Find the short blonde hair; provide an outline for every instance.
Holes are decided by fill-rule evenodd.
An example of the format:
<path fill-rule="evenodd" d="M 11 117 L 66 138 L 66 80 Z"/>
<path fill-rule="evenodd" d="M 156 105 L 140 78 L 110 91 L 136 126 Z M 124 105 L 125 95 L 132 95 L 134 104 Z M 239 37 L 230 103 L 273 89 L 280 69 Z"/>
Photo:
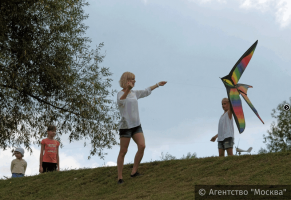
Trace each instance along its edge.
<path fill-rule="evenodd" d="M 119 83 L 122 88 L 126 88 L 128 80 L 136 77 L 135 76 L 133 73 L 129 72 L 124 72 L 121 77 L 119 81 Z"/>
<path fill-rule="evenodd" d="M 229 102 L 229 99 L 228 98 L 224 98 L 223 97 L 222 102 L 226 100 L 227 101 Z"/>

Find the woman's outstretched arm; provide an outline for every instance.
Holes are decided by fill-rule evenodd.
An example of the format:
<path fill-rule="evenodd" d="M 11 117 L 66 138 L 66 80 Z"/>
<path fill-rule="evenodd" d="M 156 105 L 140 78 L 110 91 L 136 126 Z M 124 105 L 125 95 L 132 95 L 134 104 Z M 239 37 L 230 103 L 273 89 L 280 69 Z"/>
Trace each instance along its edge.
<path fill-rule="evenodd" d="M 150 87 L 151 90 L 153 90 L 160 86 L 164 86 L 167 82 L 166 81 L 162 81 Z"/>

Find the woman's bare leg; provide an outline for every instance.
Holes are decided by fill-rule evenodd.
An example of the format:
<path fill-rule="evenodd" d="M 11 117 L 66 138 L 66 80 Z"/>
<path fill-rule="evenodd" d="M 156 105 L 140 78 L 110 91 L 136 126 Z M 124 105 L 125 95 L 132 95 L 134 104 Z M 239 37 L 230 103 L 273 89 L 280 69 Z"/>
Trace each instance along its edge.
<path fill-rule="evenodd" d="M 117 160 L 118 179 L 118 180 L 123 178 L 122 175 L 123 166 L 124 162 L 124 158 L 127 152 L 127 151 L 130 141 L 131 138 L 121 137 L 120 140 L 120 150 Z"/>
<path fill-rule="evenodd" d="M 131 175 L 135 174 L 141 161 L 143 157 L 145 146 L 145 139 L 143 133 L 137 133 L 133 135 L 133 139 L 137 145 L 138 149 L 138 150 L 135 156 L 133 168 L 131 174 Z"/>

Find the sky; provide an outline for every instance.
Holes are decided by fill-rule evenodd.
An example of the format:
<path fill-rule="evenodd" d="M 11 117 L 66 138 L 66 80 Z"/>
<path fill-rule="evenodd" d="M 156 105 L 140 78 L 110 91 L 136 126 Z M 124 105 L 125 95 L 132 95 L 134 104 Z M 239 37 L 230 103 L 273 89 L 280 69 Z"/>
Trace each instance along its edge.
<path fill-rule="evenodd" d="M 227 75 L 237 61 L 248 48 L 258 39 L 258 44 L 254 54 L 239 82 L 253 86 L 248 92 L 248 96 L 260 115 L 265 124 L 260 121 L 243 99 L 242 103 L 246 124 L 246 128 L 242 135 L 238 133 L 235 123 L 235 145 L 242 149 L 253 147 L 252 153 L 256 154 L 261 147 L 265 148 L 263 141 L 263 135 L 267 133 L 274 118 L 270 117 L 272 110 L 291 97 L 291 1 L 287 0 L 122 0 L 89 0 L 90 5 L 84 10 L 90 16 L 84 23 L 89 27 L 85 35 L 93 40 L 90 45 L 93 49 L 100 43 L 104 42 L 104 46 L 100 51 L 107 56 L 100 65 L 109 68 L 112 73 L 112 89 L 121 90 L 118 82 L 123 72 L 129 71 L 135 74 L 136 82 L 134 89 L 144 89 L 155 84 L 160 81 L 167 81 L 167 85 L 155 89 L 150 96 L 139 100 L 139 111 L 146 144 L 144 155 L 142 162 L 150 162 L 156 160 L 161 160 L 161 153 L 168 153 L 178 158 L 189 153 L 196 153 L 198 157 L 218 156 L 217 142 L 210 142 L 211 138 L 217 134 L 219 119 L 223 113 L 221 102 L 222 98 L 227 97 L 225 88 L 219 77 Z M 64 147 L 59 149 L 61 170 L 115 166 L 120 146 L 105 150 L 107 154 L 103 160 L 96 156 L 88 160 L 90 146 L 83 147 L 84 141 L 69 143 L 68 134 L 61 137 Z M 38 174 L 40 146 L 32 146 L 33 151 L 31 155 L 26 151 L 24 158 L 28 164 L 26 175 L 34 175 Z M 4 151 L 0 150 L 0 177 L 11 177 L 10 164 L 13 159 L 11 149 Z M 136 145 L 132 139 L 125 157 L 125 164 L 132 163 L 137 149 Z M 120 137 L 116 136 L 117 142 Z"/>

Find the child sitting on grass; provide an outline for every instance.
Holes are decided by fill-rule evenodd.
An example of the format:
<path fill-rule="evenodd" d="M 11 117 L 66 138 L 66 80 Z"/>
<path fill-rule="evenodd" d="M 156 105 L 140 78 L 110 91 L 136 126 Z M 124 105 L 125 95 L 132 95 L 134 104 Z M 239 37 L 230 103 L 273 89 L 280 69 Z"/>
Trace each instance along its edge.
<path fill-rule="evenodd" d="M 54 138 L 56 134 L 56 127 L 51 125 L 49 125 L 47 131 L 48 136 L 47 138 L 42 140 L 41 142 L 40 161 L 40 166 L 39 171 L 40 173 L 56 171 L 57 170 L 58 172 L 60 168 L 59 165 L 59 147 L 60 143 L 56 140 L 54 140 Z"/>
<path fill-rule="evenodd" d="M 11 168 L 12 178 L 23 177 L 24 177 L 25 172 L 27 167 L 27 162 L 23 159 L 22 159 L 24 155 L 24 149 L 22 148 L 16 148 L 13 155 L 15 155 L 16 159 L 14 159 L 11 163 Z"/>

